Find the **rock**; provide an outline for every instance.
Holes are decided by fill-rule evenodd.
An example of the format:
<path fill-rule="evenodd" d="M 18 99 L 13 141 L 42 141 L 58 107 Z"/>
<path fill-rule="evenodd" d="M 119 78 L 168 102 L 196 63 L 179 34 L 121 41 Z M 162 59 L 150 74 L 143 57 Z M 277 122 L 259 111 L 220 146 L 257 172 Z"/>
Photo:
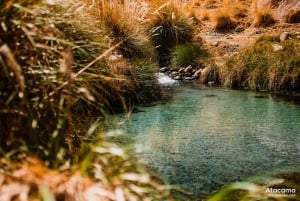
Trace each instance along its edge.
<path fill-rule="evenodd" d="M 173 72 L 176 71 L 177 71 L 181 68 L 175 67 L 173 67 L 169 70 Z"/>
<path fill-rule="evenodd" d="M 184 69 L 184 72 L 187 73 L 192 73 L 193 69 L 191 65 L 190 65 Z"/>
<path fill-rule="evenodd" d="M 219 41 L 217 41 L 213 43 L 214 48 L 215 47 L 218 47 L 219 43 Z"/>
<path fill-rule="evenodd" d="M 280 34 L 280 41 L 284 41 L 287 40 L 290 35 L 288 32 L 284 32 Z"/>
<path fill-rule="evenodd" d="M 282 46 L 277 44 L 273 44 L 272 47 L 273 45 L 273 50 L 275 51 L 279 51 L 284 49 L 283 48 Z"/>
<path fill-rule="evenodd" d="M 181 76 L 177 76 L 172 79 L 176 80 L 182 80 L 182 77 Z"/>
<path fill-rule="evenodd" d="M 213 86 L 215 82 L 214 81 L 210 81 L 207 83 L 209 86 Z"/>
<path fill-rule="evenodd" d="M 175 76 L 179 75 L 179 73 L 175 71 L 171 72 L 170 75 L 171 77 L 175 77 Z"/>
<path fill-rule="evenodd" d="M 193 77 L 185 77 L 184 80 L 191 81 L 191 80 L 195 80 L 196 78 L 192 76 Z"/>
<path fill-rule="evenodd" d="M 201 75 L 203 69 L 200 69 L 196 71 L 193 76 L 196 77 L 198 77 L 198 79 Z"/>
<path fill-rule="evenodd" d="M 160 67 L 160 72 L 167 72 L 169 70 L 168 67 L 162 67 L 161 69 Z"/>
<path fill-rule="evenodd" d="M 245 30 L 244 27 L 239 25 L 239 27 L 238 25 L 235 29 L 235 32 L 239 33 L 244 31 Z"/>
<path fill-rule="evenodd" d="M 178 73 L 182 74 L 183 73 L 184 73 L 185 68 L 180 68 L 178 71 Z"/>

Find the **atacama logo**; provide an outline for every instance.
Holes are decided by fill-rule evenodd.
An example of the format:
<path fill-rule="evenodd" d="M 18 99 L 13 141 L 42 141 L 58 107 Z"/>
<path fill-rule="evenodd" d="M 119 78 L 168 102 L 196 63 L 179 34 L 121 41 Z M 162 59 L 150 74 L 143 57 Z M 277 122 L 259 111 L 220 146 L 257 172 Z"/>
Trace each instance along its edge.
<path fill-rule="evenodd" d="M 266 189 L 266 193 L 277 194 L 292 195 L 296 195 L 296 189 L 294 188 L 271 188 L 267 187 Z"/>

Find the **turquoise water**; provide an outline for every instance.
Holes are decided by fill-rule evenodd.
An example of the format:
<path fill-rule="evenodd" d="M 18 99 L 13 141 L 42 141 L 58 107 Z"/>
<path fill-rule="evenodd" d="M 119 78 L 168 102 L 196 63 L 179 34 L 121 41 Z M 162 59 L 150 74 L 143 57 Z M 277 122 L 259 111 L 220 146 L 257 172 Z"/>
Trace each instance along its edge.
<path fill-rule="evenodd" d="M 127 134 L 134 137 L 137 149 L 141 151 L 140 156 L 145 163 L 156 171 L 171 184 L 176 185 L 196 195 L 207 195 L 227 184 L 237 181 L 242 181 L 252 176 L 259 175 L 276 170 L 283 170 L 293 167 L 300 168 L 300 106 L 288 102 L 275 100 L 269 95 L 259 95 L 254 93 L 212 88 L 200 88 L 196 86 L 178 86 L 175 90 L 173 97 L 169 102 L 149 107 L 139 108 L 141 112 L 133 113 L 128 121 L 123 126 Z"/>

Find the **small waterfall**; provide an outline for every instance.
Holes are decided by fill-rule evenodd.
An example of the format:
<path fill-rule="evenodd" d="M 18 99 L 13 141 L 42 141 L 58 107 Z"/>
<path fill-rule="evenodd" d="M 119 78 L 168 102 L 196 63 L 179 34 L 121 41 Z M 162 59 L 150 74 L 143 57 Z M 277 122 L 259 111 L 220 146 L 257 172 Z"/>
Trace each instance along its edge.
<path fill-rule="evenodd" d="M 178 83 L 178 81 L 172 79 L 167 75 L 166 75 L 163 73 L 157 73 L 157 75 L 156 73 L 157 79 L 159 83 L 159 84 L 164 85 L 172 85 Z"/>

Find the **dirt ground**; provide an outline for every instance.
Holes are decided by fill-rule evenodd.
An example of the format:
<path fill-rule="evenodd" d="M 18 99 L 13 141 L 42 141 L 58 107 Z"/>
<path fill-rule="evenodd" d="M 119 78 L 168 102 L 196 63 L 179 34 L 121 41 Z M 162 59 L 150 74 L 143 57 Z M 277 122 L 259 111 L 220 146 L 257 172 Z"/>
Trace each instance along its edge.
<path fill-rule="evenodd" d="M 253 1 L 249 0 L 238 0 L 237 2 L 248 9 L 248 16 L 239 23 L 236 28 L 233 29 L 226 32 L 219 32 L 215 31 L 212 27 L 213 22 L 209 20 L 203 22 L 199 25 L 198 32 L 198 36 L 201 37 L 204 44 L 207 48 L 209 48 L 214 55 L 217 61 L 222 61 L 223 57 L 228 57 L 238 53 L 238 52 L 254 43 L 256 39 L 263 35 L 280 35 L 285 32 L 292 34 L 300 35 L 300 23 L 291 24 L 284 22 L 284 16 L 291 10 L 300 10 L 300 0 L 258 0 L 256 5 L 253 4 Z M 260 9 L 270 9 L 276 21 L 274 25 L 266 27 L 255 27 L 253 23 L 255 16 L 255 12 Z M 206 9 L 211 13 L 218 12 L 218 9 L 223 6 L 220 1 L 213 1 L 216 2 Z M 200 8 L 200 13 L 204 9 Z M 228 6 L 235 6 L 233 4 Z"/>

